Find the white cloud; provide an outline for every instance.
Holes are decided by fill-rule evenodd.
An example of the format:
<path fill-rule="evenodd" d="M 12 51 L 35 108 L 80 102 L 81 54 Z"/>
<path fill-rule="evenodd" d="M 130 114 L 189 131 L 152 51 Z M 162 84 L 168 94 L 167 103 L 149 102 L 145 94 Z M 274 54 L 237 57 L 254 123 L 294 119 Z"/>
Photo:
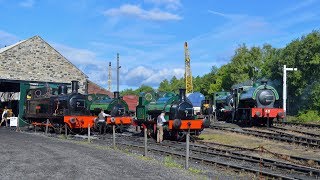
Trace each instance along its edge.
<path fill-rule="evenodd" d="M 23 7 L 30 8 L 34 6 L 35 2 L 34 0 L 25 0 L 19 3 L 19 5 Z"/>
<path fill-rule="evenodd" d="M 174 10 L 179 9 L 182 5 L 180 1 L 181 0 L 145 0 L 146 3 L 151 3 L 159 6 L 163 6 L 161 5 L 165 6 L 165 8 Z"/>
<path fill-rule="evenodd" d="M 120 65 L 122 66 L 120 69 L 120 87 L 132 88 L 135 89 L 143 84 L 157 88 L 160 82 L 166 79 L 170 79 L 174 76 L 180 78 L 184 76 L 184 69 L 175 67 L 176 68 L 164 68 L 163 62 L 157 62 L 153 64 L 147 60 L 147 57 L 156 52 L 143 53 L 138 50 L 122 47 L 127 51 L 133 53 L 129 55 L 120 55 Z M 100 53 L 89 50 L 85 49 L 80 49 L 57 43 L 52 43 L 53 47 L 81 70 L 88 76 L 90 80 L 106 88 L 108 84 L 108 61 L 104 61 L 100 60 L 96 55 Z M 115 65 L 116 61 L 114 58 L 112 61 L 112 89 L 115 90 L 117 77 L 116 76 L 116 70 Z M 93 44 L 100 47 L 99 51 L 105 51 L 105 49 L 114 49 L 111 44 L 103 44 L 96 42 L 92 43 Z M 181 63 L 183 66 L 183 59 L 181 59 Z M 148 64 L 146 65 L 140 65 L 142 64 Z"/>
<path fill-rule="evenodd" d="M 17 42 L 18 41 L 18 37 L 17 37 L 14 35 L 4 31 L 0 30 L 0 48 L 2 48 L 2 47 L 11 45 Z"/>
<path fill-rule="evenodd" d="M 143 66 L 139 66 L 129 70 L 125 75 L 125 83 L 128 85 L 135 86 L 139 86 L 143 84 L 148 85 L 155 87 L 159 85 L 162 80 L 167 79 L 171 79 L 174 75 L 178 78 L 180 78 L 184 76 L 184 69 L 180 68 L 172 68 L 174 69 L 165 68 L 159 69 L 162 67 L 158 68 L 152 68 Z"/>
<path fill-rule="evenodd" d="M 218 12 L 219 11 L 208 10 L 208 14 L 209 13 L 219 16 L 232 20 L 241 19 L 239 18 L 243 18 L 247 15 L 235 14 L 230 14 Z"/>
<path fill-rule="evenodd" d="M 65 57 L 74 64 L 79 65 L 85 65 L 98 63 L 100 61 L 97 61 L 96 54 L 93 52 L 89 50 L 85 49 L 79 49 L 75 48 L 65 45 L 56 43 L 52 43 L 52 46 Z"/>
<path fill-rule="evenodd" d="M 159 9 L 145 10 L 138 6 L 136 5 L 126 4 L 124 5 L 123 5 L 118 8 L 114 8 L 106 10 L 103 14 L 107 16 L 117 17 L 120 16 L 129 16 L 138 18 L 143 19 L 157 21 L 179 20 L 183 19 L 178 15 L 168 12 L 162 11 Z"/>

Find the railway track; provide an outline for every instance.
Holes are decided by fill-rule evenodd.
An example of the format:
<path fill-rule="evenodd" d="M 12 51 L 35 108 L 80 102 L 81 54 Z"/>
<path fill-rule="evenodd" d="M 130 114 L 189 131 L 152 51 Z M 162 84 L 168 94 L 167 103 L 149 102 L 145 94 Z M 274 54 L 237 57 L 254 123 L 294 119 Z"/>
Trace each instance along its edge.
<path fill-rule="evenodd" d="M 277 133 L 282 134 L 289 136 L 296 137 L 294 138 L 299 138 L 306 141 L 314 141 L 312 142 L 320 144 L 320 135 L 318 134 L 312 133 L 296 130 L 284 128 L 278 127 L 273 127 L 271 128 L 267 128 L 267 130 L 272 131 Z M 290 131 L 298 133 L 309 136 L 312 136 L 310 137 L 305 137 L 294 135 L 287 132 Z"/>
<path fill-rule="evenodd" d="M 275 126 L 272 128 L 275 128 L 281 130 L 290 131 L 298 133 L 312 137 L 316 138 L 320 138 L 320 134 L 319 134 L 308 132 L 304 129 L 306 128 L 301 129 L 301 127 L 299 130 L 295 128 L 294 129 L 292 128 L 287 128 L 280 126 Z M 319 130 L 314 130 L 317 131 Z"/>
<path fill-rule="evenodd" d="M 311 165 L 312 167 L 320 169 L 320 159 L 314 159 L 306 158 L 295 156 L 278 153 L 270 152 L 274 157 L 278 157 L 279 159 L 283 159 L 286 161 L 292 162 L 293 163 L 302 165 L 306 166 L 310 166 L 310 163 L 311 161 L 313 165 Z M 247 148 L 236 146 L 229 145 L 218 143 L 213 142 L 209 142 L 197 141 L 198 142 L 201 144 L 207 144 L 205 145 L 215 146 L 223 148 L 228 148 L 230 152 L 231 151 L 236 151 L 249 152 L 251 151 L 258 152 L 261 150 L 257 149 Z M 227 151 L 226 153 L 228 153 Z"/>
<path fill-rule="evenodd" d="M 301 136 L 297 136 L 286 133 L 276 132 L 269 132 L 257 130 L 249 129 L 245 129 L 239 130 L 222 127 L 216 126 L 211 126 L 212 129 L 215 129 L 228 131 L 232 132 L 246 135 L 250 135 L 258 137 L 260 137 L 268 139 L 275 140 L 283 142 L 293 143 L 299 145 L 315 148 L 320 148 L 320 140 L 318 139 L 309 138 Z"/>
<path fill-rule="evenodd" d="M 190 143 L 190 159 L 194 161 L 199 162 L 210 165 L 219 166 L 226 168 L 231 168 L 237 171 L 244 171 L 273 178 L 288 179 L 306 179 L 310 178 L 311 179 L 316 178 L 320 176 L 320 169 L 315 168 L 278 161 L 270 159 L 257 157 L 229 150 L 213 147 L 203 144 Z M 164 142 L 166 143 L 159 144 L 152 142 L 148 142 L 148 150 L 152 152 L 157 153 L 179 157 L 185 157 L 185 143 L 181 142 L 169 141 Z M 143 140 L 126 136 L 121 138 L 117 143 L 118 146 L 133 148 L 143 151 L 144 149 Z"/>
<path fill-rule="evenodd" d="M 283 126 L 295 126 L 302 127 L 311 128 L 315 128 L 320 129 L 320 124 L 311 124 L 301 123 L 285 122 L 273 122 L 273 125 L 280 126 L 280 125 Z"/>

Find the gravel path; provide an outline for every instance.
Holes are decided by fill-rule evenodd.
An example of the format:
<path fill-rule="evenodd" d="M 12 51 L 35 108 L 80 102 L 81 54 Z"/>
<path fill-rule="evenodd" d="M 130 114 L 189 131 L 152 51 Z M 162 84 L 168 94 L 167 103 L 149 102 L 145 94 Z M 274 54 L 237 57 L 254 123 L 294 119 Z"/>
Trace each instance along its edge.
<path fill-rule="evenodd" d="M 166 167 L 160 163 L 153 161 L 144 160 L 135 156 L 129 155 L 123 152 L 100 146 L 91 146 L 85 143 L 77 142 L 54 138 L 47 137 L 40 134 L 33 134 L 16 132 L 0 126 L 0 179 L 4 180 L 7 179 L 205 179 L 205 177 L 196 175 L 182 169 L 172 168 Z"/>

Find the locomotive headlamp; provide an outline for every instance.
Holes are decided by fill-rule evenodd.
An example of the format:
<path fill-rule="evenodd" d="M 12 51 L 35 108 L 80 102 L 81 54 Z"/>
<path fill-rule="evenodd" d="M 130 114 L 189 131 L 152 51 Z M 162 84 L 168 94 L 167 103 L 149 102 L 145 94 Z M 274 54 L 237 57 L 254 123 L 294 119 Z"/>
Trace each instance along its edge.
<path fill-rule="evenodd" d="M 262 114 L 258 111 L 254 114 L 258 117 L 262 116 L 260 115 Z"/>
<path fill-rule="evenodd" d="M 115 118 L 113 117 L 111 117 L 111 123 L 114 123 L 115 122 Z"/>

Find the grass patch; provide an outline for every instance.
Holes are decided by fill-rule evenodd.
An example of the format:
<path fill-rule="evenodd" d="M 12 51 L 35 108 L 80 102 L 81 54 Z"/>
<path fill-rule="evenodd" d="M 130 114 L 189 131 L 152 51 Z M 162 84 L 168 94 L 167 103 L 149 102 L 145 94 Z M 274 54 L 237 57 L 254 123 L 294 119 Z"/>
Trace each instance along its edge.
<path fill-rule="evenodd" d="M 66 139 L 68 138 L 64 135 L 61 134 L 57 136 L 59 139 Z"/>
<path fill-rule="evenodd" d="M 225 134 L 201 134 L 199 137 L 206 141 L 212 141 L 219 142 L 225 144 L 230 144 L 235 141 L 235 138 L 231 138 L 231 137 Z"/>
<path fill-rule="evenodd" d="M 182 165 L 177 163 L 173 160 L 171 156 L 166 156 L 164 159 L 164 165 L 167 167 L 173 168 L 172 167 L 176 168 L 180 168 L 180 170 L 183 166 Z"/>
<path fill-rule="evenodd" d="M 199 169 L 193 168 L 189 168 L 188 170 L 192 173 L 196 174 L 200 174 L 204 172 L 203 171 Z"/>
<path fill-rule="evenodd" d="M 148 161 L 155 160 L 151 158 L 147 156 L 148 157 L 144 156 L 138 156 L 138 158 L 145 161 Z"/>

